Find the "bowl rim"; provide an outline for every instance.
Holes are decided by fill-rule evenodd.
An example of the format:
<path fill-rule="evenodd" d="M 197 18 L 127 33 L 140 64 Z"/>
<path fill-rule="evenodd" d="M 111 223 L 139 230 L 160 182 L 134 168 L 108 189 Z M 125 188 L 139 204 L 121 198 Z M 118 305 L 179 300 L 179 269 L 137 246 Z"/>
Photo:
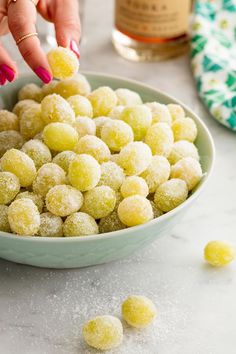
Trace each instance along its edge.
<path fill-rule="evenodd" d="M 196 199 L 205 187 L 209 180 L 212 174 L 215 162 L 215 145 L 211 134 L 207 126 L 197 114 L 180 100 L 165 92 L 147 84 L 144 84 L 136 80 L 120 76 L 90 71 L 79 71 L 82 75 L 108 79 L 124 81 L 124 84 L 128 82 L 140 87 L 140 88 L 155 91 L 157 95 L 164 96 L 169 99 L 174 103 L 180 105 L 194 116 L 194 120 L 201 126 L 206 133 L 211 153 L 211 157 L 208 171 L 201 186 L 189 196 L 187 200 L 174 209 L 144 224 L 135 226 L 120 230 L 106 233 L 83 236 L 64 237 L 32 236 L 22 236 L 11 233 L 0 231 L 0 238 L 12 239 L 13 240 L 45 243 L 43 242 L 55 243 L 68 242 L 66 243 L 75 242 L 89 242 L 109 239 L 127 235 L 134 232 L 140 232 L 147 227 L 156 225 L 175 215 L 192 203 L 194 199 Z M 19 80 L 26 78 L 34 77 L 32 73 L 27 73 L 20 76 Z"/>

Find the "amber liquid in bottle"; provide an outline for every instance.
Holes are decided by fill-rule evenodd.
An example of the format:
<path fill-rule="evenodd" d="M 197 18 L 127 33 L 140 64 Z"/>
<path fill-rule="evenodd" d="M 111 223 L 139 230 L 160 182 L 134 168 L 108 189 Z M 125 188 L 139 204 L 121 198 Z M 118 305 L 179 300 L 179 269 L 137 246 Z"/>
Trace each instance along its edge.
<path fill-rule="evenodd" d="M 113 44 L 120 55 L 128 59 L 136 61 L 149 61 L 162 60 L 183 54 L 188 48 L 188 30 L 189 18 L 192 0 L 115 0 L 115 23 L 113 33 Z"/>

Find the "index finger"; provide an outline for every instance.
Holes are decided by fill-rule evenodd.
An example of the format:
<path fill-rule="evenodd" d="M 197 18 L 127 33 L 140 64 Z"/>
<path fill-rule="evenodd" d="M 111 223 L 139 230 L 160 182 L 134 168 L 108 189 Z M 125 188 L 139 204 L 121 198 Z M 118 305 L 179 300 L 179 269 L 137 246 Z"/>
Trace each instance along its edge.
<path fill-rule="evenodd" d="M 36 26 L 35 28 L 37 14 L 35 4 L 30 0 L 18 0 L 18 1 L 10 3 L 8 9 L 8 22 L 9 28 L 16 42 L 17 41 L 24 36 L 36 32 Z M 39 39 L 35 36 L 31 36 L 23 40 L 19 43 L 18 47 L 23 57 L 26 62 L 31 68 L 39 77 L 43 82 L 47 83 L 52 80 L 52 75 L 46 56 L 43 51 L 40 45 Z"/>

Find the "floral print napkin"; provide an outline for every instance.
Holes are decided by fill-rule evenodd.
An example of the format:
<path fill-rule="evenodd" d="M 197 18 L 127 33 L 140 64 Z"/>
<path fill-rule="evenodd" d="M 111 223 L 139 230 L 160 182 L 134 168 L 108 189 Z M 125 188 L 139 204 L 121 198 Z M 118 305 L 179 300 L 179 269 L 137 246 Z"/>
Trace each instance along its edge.
<path fill-rule="evenodd" d="M 196 80 L 197 88 L 200 96 L 211 113 L 218 121 L 232 130 L 236 131 L 236 0 L 196 0 L 193 16 L 192 27 L 191 50 L 191 60 L 193 72 Z"/>

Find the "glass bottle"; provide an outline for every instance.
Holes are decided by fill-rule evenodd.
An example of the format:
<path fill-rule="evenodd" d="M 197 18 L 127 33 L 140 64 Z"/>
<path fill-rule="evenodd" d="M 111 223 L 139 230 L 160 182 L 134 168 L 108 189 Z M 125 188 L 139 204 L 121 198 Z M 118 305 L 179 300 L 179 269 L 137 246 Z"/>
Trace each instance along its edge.
<path fill-rule="evenodd" d="M 192 0 L 115 0 L 115 23 L 113 33 L 113 44 L 120 55 L 128 59 L 136 61 L 144 61 L 163 60 L 168 58 L 177 56 L 185 52 L 188 48 L 188 29 L 189 17 L 191 9 Z"/>

